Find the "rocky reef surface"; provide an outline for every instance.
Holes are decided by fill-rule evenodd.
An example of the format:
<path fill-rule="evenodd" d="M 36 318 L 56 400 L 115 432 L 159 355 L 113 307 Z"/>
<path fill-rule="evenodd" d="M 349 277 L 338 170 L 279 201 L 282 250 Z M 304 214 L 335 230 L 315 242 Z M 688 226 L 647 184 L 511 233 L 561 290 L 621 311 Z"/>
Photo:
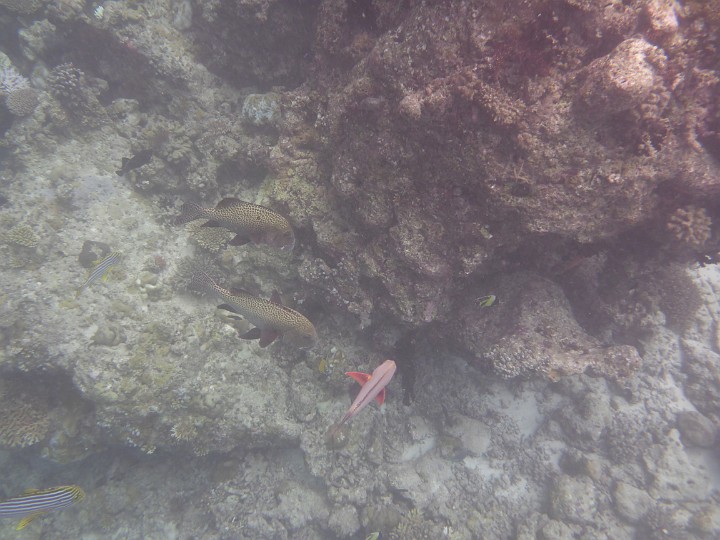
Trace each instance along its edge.
<path fill-rule="evenodd" d="M 80 484 L 89 496 L 83 503 L 33 522 L 23 534 L 35 538 L 362 539 L 376 530 L 389 539 L 558 538 L 715 538 L 720 536 L 720 328 L 720 102 L 720 3 L 715 0 L 538 1 L 200 0 L 0 0 L 0 402 L 0 498 L 51 485 Z M 237 337 L 248 326 L 190 290 L 190 276 L 199 269 L 267 298 L 274 289 L 315 323 L 320 343 L 304 352 L 278 342 L 265 349 Z M 231 247 L 225 230 L 173 224 L 183 201 L 212 205 L 227 195 L 268 206 L 289 217 L 298 240 L 292 254 L 254 245 Z M 329 441 L 325 435 L 356 393 L 344 371 L 371 371 L 385 358 L 395 358 L 399 369 L 382 412 L 371 406 Z M 77 295 L 91 267 L 113 250 L 122 262 Z M 121 161 L 148 149 L 151 161 L 120 176 Z M 1 522 L 0 535 L 10 534 L 14 523 Z"/>

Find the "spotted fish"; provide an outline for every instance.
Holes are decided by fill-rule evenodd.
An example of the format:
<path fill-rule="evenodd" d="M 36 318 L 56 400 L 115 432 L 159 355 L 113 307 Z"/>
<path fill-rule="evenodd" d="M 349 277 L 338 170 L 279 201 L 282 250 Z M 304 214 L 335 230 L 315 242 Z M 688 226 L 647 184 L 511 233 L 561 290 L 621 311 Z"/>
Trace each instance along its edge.
<path fill-rule="evenodd" d="M 314 325 L 302 314 L 281 304 L 279 294 L 275 290 L 270 301 L 262 299 L 242 289 L 236 289 L 228 290 L 220 286 L 204 271 L 193 275 L 191 286 L 196 289 L 204 290 L 218 297 L 224 302 L 219 308 L 239 314 L 255 327 L 239 337 L 246 339 L 259 339 L 259 346 L 264 347 L 269 345 L 276 339 L 282 336 L 283 341 L 299 348 L 309 348 L 315 345 L 318 338 Z"/>
<path fill-rule="evenodd" d="M 76 291 L 76 297 L 80 295 L 84 289 L 100 278 L 104 279 L 111 268 L 117 264 L 121 258 L 121 253 L 116 251 L 111 253 L 107 256 L 95 266 L 86 280 Z"/>
<path fill-rule="evenodd" d="M 295 241 L 293 230 L 287 219 L 278 213 L 268 208 L 239 200 L 235 198 L 224 198 L 213 208 L 205 208 L 193 203 L 184 204 L 181 208 L 181 213 L 175 221 L 178 225 L 199 219 L 205 219 L 209 220 L 202 226 L 209 227 L 223 227 L 237 234 L 229 243 L 234 246 L 241 246 L 250 242 L 267 244 L 289 252 L 293 249 Z"/>
<path fill-rule="evenodd" d="M 79 486 L 71 485 L 50 488 L 41 490 L 31 489 L 27 490 L 20 496 L 0 501 L 0 518 L 21 518 L 15 530 L 23 530 L 31 521 L 48 512 L 65 508 L 84 499 L 85 493 Z"/>

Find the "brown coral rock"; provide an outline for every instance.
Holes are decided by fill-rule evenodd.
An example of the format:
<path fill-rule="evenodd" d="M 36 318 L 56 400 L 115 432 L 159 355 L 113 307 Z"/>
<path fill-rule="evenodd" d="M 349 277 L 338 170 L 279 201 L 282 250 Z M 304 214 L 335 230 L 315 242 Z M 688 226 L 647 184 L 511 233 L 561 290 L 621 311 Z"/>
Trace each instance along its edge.
<path fill-rule="evenodd" d="M 642 39 L 631 38 L 619 44 L 610 55 L 594 61 L 587 67 L 587 78 L 580 91 L 580 97 L 587 106 L 599 114 L 612 113 L 627 110 L 644 102 L 660 82 L 660 76 L 666 67 L 667 59 L 661 50 Z"/>
<path fill-rule="evenodd" d="M 581 328 L 573 317 L 569 303 L 558 285 L 537 275 L 522 272 L 501 277 L 496 284 L 486 284 L 495 291 L 501 303 L 490 310 L 479 307 L 469 294 L 459 314 L 460 328 L 460 340 L 475 356 L 477 364 L 489 367 L 497 374 L 505 378 L 521 376 L 544 376 L 554 380 L 564 376 L 586 372 L 615 379 L 628 377 L 639 369 L 641 360 L 636 348 L 628 346 L 605 347 Z"/>
<path fill-rule="evenodd" d="M 673 234 L 677 240 L 685 244 L 695 247 L 701 247 L 711 238 L 711 231 L 712 221 L 705 208 L 698 208 L 694 206 L 686 206 L 688 207 L 678 208 L 670 217 L 667 227 Z"/>

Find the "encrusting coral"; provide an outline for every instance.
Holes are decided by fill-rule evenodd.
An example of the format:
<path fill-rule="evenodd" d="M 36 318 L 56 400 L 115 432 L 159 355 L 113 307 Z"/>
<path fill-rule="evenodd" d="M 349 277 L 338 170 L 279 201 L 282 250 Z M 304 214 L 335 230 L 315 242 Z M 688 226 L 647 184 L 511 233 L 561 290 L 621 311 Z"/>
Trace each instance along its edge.
<path fill-rule="evenodd" d="M 0 416 L 0 445 L 12 447 L 25 447 L 41 441 L 48 433 L 50 425 L 50 408 L 48 402 L 42 397 L 7 381 L 0 381 L 0 402 L 3 412 Z"/>
<path fill-rule="evenodd" d="M 7 243 L 29 248 L 33 248 L 37 246 L 39 242 L 39 238 L 32 228 L 26 225 L 16 225 L 2 235 L 2 239 Z"/>
<path fill-rule="evenodd" d="M 667 224 L 668 230 L 672 232 L 675 238 L 680 242 L 696 248 L 702 247 L 711 237 L 712 228 L 712 220 L 705 209 L 690 205 L 685 207 L 679 208 L 671 215 Z"/>

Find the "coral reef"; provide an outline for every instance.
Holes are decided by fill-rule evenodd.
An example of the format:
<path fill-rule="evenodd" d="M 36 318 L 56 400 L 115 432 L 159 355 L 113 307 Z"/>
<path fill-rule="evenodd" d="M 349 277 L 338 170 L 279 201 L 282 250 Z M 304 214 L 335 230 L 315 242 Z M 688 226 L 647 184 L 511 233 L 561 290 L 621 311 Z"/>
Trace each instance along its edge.
<path fill-rule="evenodd" d="M 39 9 L 49 1 L 47 0 L 0 0 L 0 5 L 14 12 L 21 14 L 31 14 Z"/>
<path fill-rule="evenodd" d="M 720 203 L 719 2 L 547 0 L 480 2 L 232 0 L 110 0 L 95 4 L 80 0 L 0 1 L 0 149 L 3 162 L 0 226 L 0 398 L 5 412 L 0 434 L 10 442 L 0 464 L 7 492 L 58 478 L 88 486 L 88 501 L 43 523 L 43 537 L 194 538 L 362 538 L 376 531 L 390 538 L 708 538 L 720 535 L 715 451 L 720 423 L 718 221 Z M 242 340 L 249 323 L 190 289 L 191 275 L 201 269 L 266 298 L 274 290 L 315 323 L 321 339 L 311 351 Z M 228 244 L 224 229 L 172 225 L 182 202 L 209 204 L 229 195 L 274 208 L 291 220 L 297 241 L 291 253 Z M 386 357 L 399 365 L 381 409 L 373 403 L 327 440 L 328 430 L 359 391 L 345 371 L 371 371 Z M 71 292 L 111 249 L 124 253 L 117 272 L 76 299 Z M 118 176 L 121 161 L 149 149 L 154 158 L 142 167 Z"/>
<path fill-rule="evenodd" d="M 543 375 L 553 379 L 567 375 L 582 373 L 588 370 L 613 378 L 627 377 L 637 371 L 641 362 L 638 352 L 631 346 L 605 347 L 594 338 L 584 332 L 574 319 L 566 299 L 559 286 L 538 276 L 524 273 L 504 276 L 495 282 L 485 283 L 501 300 L 500 305 L 489 311 L 478 305 L 475 297 L 467 296 L 458 314 L 460 323 L 454 327 L 459 339 L 480 364 L 484 364 L 503 377 Z"/>

